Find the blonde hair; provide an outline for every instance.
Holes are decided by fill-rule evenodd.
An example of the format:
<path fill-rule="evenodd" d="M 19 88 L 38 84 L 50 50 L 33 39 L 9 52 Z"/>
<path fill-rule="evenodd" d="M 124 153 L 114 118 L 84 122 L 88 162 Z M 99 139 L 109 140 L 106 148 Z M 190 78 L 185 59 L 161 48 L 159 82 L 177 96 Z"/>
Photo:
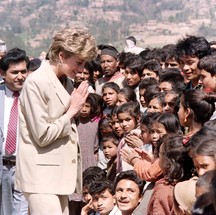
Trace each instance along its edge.
<path fill-rule="evenodd" d="M 75 27 L 69 27 L 62 30 L 57 33 L 53 38 L 48 54 L 50 60 L 55 62 L 59 61 L 59 57 L 58 56 L 60 52 L 64 53 L 66 58 L 67 57 L 76 56 L 83 60 L 88 61 L 89 61 L 96 57 L 97 52 L 97 48 L 96 43 L 94 38 L 90 33 L 88 29 L 88 28 L 77 26 L 73 26 Z"/>

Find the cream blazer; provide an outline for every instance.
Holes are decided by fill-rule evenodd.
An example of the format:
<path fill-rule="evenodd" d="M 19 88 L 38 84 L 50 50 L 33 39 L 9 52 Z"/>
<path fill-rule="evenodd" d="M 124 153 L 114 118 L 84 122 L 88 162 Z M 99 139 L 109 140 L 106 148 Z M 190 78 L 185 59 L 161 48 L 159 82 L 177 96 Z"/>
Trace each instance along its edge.
<path fill-rule="evenodd" d="M 72 84 L 66 77 L 65 82 L 65 88 L 61 83 L 54 72 L 51 68 L 48 61 L 43 61 L 41 67 L 27 78 L 20 96 L 19 113 L 20 123 L 20 141 L 17 154 L 16 175 L 16 179 L 15 184 L 16 188 L 24 192 L 37 193 L 44 193 L 64 195 L 72 194 L 77 187 L 78 194 L 81 190 L 82 182 L 81 178 L 82 174 L 81 162 L 76 125 L 74 121 L 69 119 L 65 113 L 70 104 L 70 94 L 72 90 Z"/>

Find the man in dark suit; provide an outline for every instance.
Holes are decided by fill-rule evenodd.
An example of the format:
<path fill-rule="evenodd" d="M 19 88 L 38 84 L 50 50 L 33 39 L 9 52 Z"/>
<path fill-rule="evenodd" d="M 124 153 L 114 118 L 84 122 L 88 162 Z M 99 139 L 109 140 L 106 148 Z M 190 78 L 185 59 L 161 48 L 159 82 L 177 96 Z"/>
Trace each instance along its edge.
<path fill-rule="evenodd" d="M 28 206 L 27 202 L 24 197 L 20 191 L 14 189 L 14 184 L 16 161 L 16 156 L 18 141 L 18 136 L 19 132 L 18 127 L 19 124 L 18 119 L 18 98 L 19 94 L 22 89 L 25 80 L 27 76 L 27 65 L 29 61 L 24 50 L 15 48 L 10 50 L 1 58 L 0 63 L 0 67 L 1 75 L 4 81 L 4 83 L 0 85 L 0 128 L 2 132 L 0 143 L 0 154 L 2 158 L 0 162 L 1 168 L 0 171 L 1 175 L 0 198 L 1 215 L 21 215 L 28 214 Z M 2 161 L 3 165 L 1 165 Z"/>

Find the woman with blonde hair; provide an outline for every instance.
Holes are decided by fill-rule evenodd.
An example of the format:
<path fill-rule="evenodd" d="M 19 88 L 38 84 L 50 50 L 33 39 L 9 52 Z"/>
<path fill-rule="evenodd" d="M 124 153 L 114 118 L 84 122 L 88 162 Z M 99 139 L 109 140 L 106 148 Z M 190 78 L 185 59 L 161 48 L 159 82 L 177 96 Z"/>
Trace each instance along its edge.
<path fill-rule="evenodd" d="M 39 69 L 32 74 L 27 80 L 20 96 L 20 103 L 19 107 L 20 111 L 20 139 L 17 157 L 16 185 L 18 189 L 22 190 L 28 202 L 31 215 L 64 214 L 69 214 L 68 207 L 68 195 L 76 191 L 80 191 L 82 169 L 80 162 L 80 152 L 76 125 L 74 121 L 74 117 L 81 109 L 85 103 L 88 93 L 87 89 L 89 85 L 85 81 L 76 89 L 74 89 L 70 80 L 74 78 L 77 71 L 83 70 L 85 62 L 93 59 L 96 55 L 96 47 L 95 40 L 86 28 L 76 26 L 61 30 L 54 36 L 48 54 L 49 60 L 44 60 Z"/>

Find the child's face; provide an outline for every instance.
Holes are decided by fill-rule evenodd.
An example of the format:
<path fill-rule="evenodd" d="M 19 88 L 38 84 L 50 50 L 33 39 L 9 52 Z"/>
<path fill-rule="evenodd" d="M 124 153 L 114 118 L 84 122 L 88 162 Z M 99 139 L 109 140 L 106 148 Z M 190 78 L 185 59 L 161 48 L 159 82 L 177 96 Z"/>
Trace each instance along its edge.
<path fill-rule="evenodd" d="M 198 175 L 200 176 L 204 174 L 206 172 L 212 170 L 216 170 L 216 164 L 214 158 L 211 156 L 199 155 L 195 155 L 192 159 Z"/>
<path fill-rule="evenodd" d="M 103 126 L 99 128 L 101 136 L 104 136 L 108 134 L 112 133 L 112 128 L 109 126 L 105 126 L 107 127 Z"/>
<path fill-rule="evenodd" d="M 153 113 L 157 112 L 161 113 L 163 112 L 163 108 L 161 103 L 159 102 L 158 98 L 153 98 L 149 103 L 148 107 L 147 108 L 147 113 Z"/>
<path fill-rule="evenodd" d="M 152 127 L 150 131 L 150 141 L 155 147 L 157 142 L 160 139 L 167 133 L 165 128 L 164 125 L 158 122 L 156 122 L 152 124 Z"/>
<path fill-rule="evenodd" d="M 147 69 L 144 69 L 142 75 L 142 80 L 146 78 L 150 78 L 151 77 L 156 79 L 157 81 L 158 79 L 158 77 L 156 73 Z"/>
<path fill-rule="evenodd" d="M 176 96 L 176 94 L 172 94 L 168 93 L 168 95 L 167 93 L 164 99 L 163 112 L 168 113 L 175 113 L 175 108 L 176 102 L 175 102 L 177 94 Z"/>
<path fill-rule="evenodd" d="M 103 152 L 105 156 L 107 159 L 111 159 L 117 156 L 117 147 L 113 142 L 109 141 L 105 141 L 104 143 L 103 141 Z"/>
<path fill-rule="evenodd" d="M 141 132 L 141 136 L 144 144 L 148 144 L 150 141 L 149 136 L 150 138 L 149 134 L 149 130 L 146 125 L 142 124 L 140 126 Z"/>
<path fill-rule="evenodd" d="M 97 194 L 93 195 L 93 200 L 92 204 L 95 211 L 100 213 L 100 215 L 107 215 L 111 212 L 115 205 L 115 200 L 113 196 L 109 191 L 107 188 L 106 190 L 99 194 Z"/>
<path fill-rule="evenodd" d="M 204 90 L 210 90 L 214 92 L 216 92 L 216 75 L 211 76 L 211 74 L 205 70 L 201 70 L 201 77 L 200 77 L 202 84 L 204 88 Z"/>
<path fill-rule="evenodd" d="M 131 113 L 124 112 L 126 113 L 119 113 L 118 116 L 119 121 L 121 126 L 124 131 L 125 134 L 129 133 L 132 130 L 136 128 L 137 122 L 134 116 L 133 118 L 130 114 Z"/>
<path fill-rule="evenodd" d="M 171 83 L 167 81 L 162 81 L 164 82 L 160 82 L 159 87 L 161 92 L 167 92 L 172 90 L 172 84 Z"/>
<path fill-rule="evenodd" d="M 91 108 L 90 104 L 87 102 L 86 102 L 82 108 L 80 112 L 80 117 L 85 118 L 90 116 Z"/>
<path fill-rule="evenodd" d="M 133 86 L 137 86 L 139 83 L 141 79 L 141 78 L 138 73 L 139 72 L 135 72 L 128 68 L 126 68 L 125 71 L 125 78 L 128 86 L 133 87 Z"/>
<path fill-rule="evenodd" d="M 147 105 L 144 98 L 144 94 L 146 90 L 147 89 L 139 89 L 139 99 L 142 106 L 142 107 L 146 107 Z"/>
<path fill-rule="evenodd" d="M 184 57 L 181 59 L 181 63 L 180 66 L 185 75 L 186 79 L 192 81 L 190 80 L 198 79 L 200 74 L 200 70 L 197 67 L 197 63 L 198 65 L 199 59 L 197 57 L 193 57 L 187 56 L 188 57 Z"/>
<path fill-rule="evenodd" d="M 181 126 L 185 127 L 183 126 L 187 126 L 187 113 L 182 103 L 182 100 L 180 103 L 179 112 L 178 110 L 178 115 L 179 121 L 181 125 Z"/>
<path fill-rule="evenodd" d="M 89 203 L 92 199 L 92 197 L 89 193 L 87 187 L 84 186 L 83 189 L 83 197 L 86 203 Z"/>
<path fill-rule="evenodd" d="M 123 135 L 124 131 L 121 126 L 119 120 L 120 119 L 118 119 L 116 114 L 115 114 L 111 116 L 112 120 L 112 123 L 111 121 L 113 131 L 117 134 L 118 137 L 121 137 Z"/>
<path fill-rule="evenodd" d="M 125 97 L 122 93 L 118 93 L 118 97 L 117 95 L 118 99 L 118 101 L 116 105 L 119 106 L 123 104 L 128 102 Z"/>
<path fill-rule="evenodd" d="M 78 83 L 81 83 L 83 81 L 91 79 L 90 78 L 90 74 L 88 70 L 84 68 L 81 72 L 81 70 L 78 70 L 75 77 L 75 81 Z"/>
<path fill-rule="evenodd" d="M 116 105 L 118 97 L 117 96 L 117 92 L 113 89 L 109 88 L 105 88 L 103 91 L 103 95 L 102 97 L 105 104 L 109 107 L 114 107 Z"/>

